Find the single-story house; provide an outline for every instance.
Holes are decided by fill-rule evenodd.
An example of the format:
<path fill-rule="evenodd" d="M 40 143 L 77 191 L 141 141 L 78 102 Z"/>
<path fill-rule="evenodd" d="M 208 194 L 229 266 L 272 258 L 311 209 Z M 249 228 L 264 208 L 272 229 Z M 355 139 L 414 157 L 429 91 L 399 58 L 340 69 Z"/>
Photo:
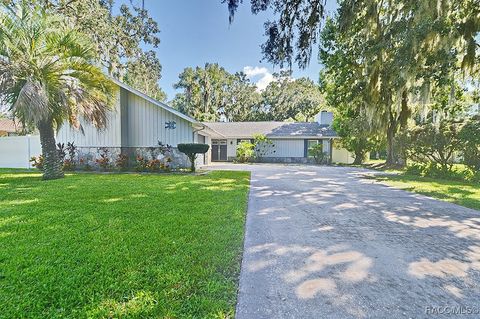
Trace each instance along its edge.
<path fill-rule="evenodd" d="M 23 129 L 21 124 L 10 119 L 2 118 L 4 119 L 0 119 L 0 137 L 7 136 L 16 136 L 20 134 L 22 130 Z"/>
<path fill-rule="evenodd" d="M 56 136 L 57 142 L 66 144 L 71 141 L 77 146 L 80 156 L 89 157 L 93 161 L 99 157 L 101 150 L 107 150 L 112 156 L 112 160 L 120 154 L 138 155 L 139 153 L 147 157 L 154 157 L 152 149 L 157 146 L 159 142 L 173 146 L 174 150 L 173 160 L 177 166 L 188 166 L 188 159 L 175 148 L 181 143 L 205 143 L 211 146 L 209 152 L 203 156 L 199 156 L 197 164 L 208 164 L 212 161 L 231 161 L 235 159 L 237 144 L 245 139 L 252 140 L 255 134 L 264 134 L 273 142 L 270 151 L 263 155 L 262 161 L 269 162 L 304 163 L 313 161 L 307 154 L 308 149 L 312 144 L 322 143 L 324 151 L 330 155 L 332 162 L 352 163 L 353 159 L 345 149 L 338 149 L 333 141 L 338 138 L 335 132 L 331 127 L 332 119 L 332 113 L 322 111 L 316 118 L 316 122 L 307 123 L 269 122 L 200 122 L 176 110 L 164 103 L 160 102 L 117 80 L 113 80 L 118 87 L 116 103 L 113 109 L 109 114 L 106 128 L 99 130 L 87 123 L 82 123 L 82 130 L 71 128 L 68 124 L 61 127 Z"/>
<path fill-rule="evenodd" d="M 308 149 L 315 144 L 322 144 L 324 153 L 330 158 L 330 162 L 349 163 L 353 162 L 352 156 L 344 149 L 338 148 L 334 140 L 339 139 L 336 133 L 332 128 L 333 114 L 330 112 L 322 111 L 315 118 L 315 122 L 277 122 L 273 121 L 263 122 L 204 122 L 205 125 L 210 128 L 211 143 L 211 161 L 235 161 L 237 146 L 242 141 L 253 141 L 255 135 L 264 135 L 272 142 L 271 147 L 263 151 L 261 161 L 266 162 L 289 163 L 304 163 L 313 162 L 313 158 L 309 156 Z"/>

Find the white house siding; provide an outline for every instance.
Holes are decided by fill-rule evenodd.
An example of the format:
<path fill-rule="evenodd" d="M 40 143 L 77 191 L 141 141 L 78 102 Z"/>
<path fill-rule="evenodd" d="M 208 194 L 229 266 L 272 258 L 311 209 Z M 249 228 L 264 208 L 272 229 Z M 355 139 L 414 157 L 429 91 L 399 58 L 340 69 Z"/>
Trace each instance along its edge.
<path fill-rule="evenodd" d="M 264 158 L 305 158 L 305 139 L 286 139 L 270 138 L 274 145 L 264 156 Z M 236 157 L 236 151 L 239 139 L 227 139 L 227 155 L 228 159 L 232 159 Z M 328 140 L 324 140 L 326 149 L 327 152 L 329 149 Z"/>
<path fill-rule="evenodd" d="M 156 146 L 159 140 L 163 143 L 175 146 L 180 143 L 193 142 L 193 129 L 191 123 L 144 99 L 134 94 L 127 92 L 127 104 L 125 108 L 124 120 L 127 125 L 123 127 L 126 131 L 123 135 L 125 140 L 123 142 L 123 147 L 145 147 Z M 176 129 L 171 129 L 165 128 L 165 124 L 172 121 L 176 121 Z"/>
<path fill-rule="evenodd" d="M 107 123 L 106 128 L 99 130 L 91 124 L 81 121 L 84 133 L 77 129 L 71 128 L 67 121 L 65 122 L 58 132 L 56 138 L 58 142 L 62 143 L 73 142 L 80 147 L 121 147 L 121 127 L 120 104 L 120 87 L 116 94 L 116 99 L 113 110 L 107 113 Z"/>
<path fill-rule="evenodd" d="M 205 136 L 205 144 L 208 144 L 210 146 L 209 149 L 205 155 L 206 159 L 205 160 L 205 164 L 207 165 L 211 164 L 211 150 L 212 140 L 210 136 Z"/>
<path fill-rule="evenodd" d="M 197 143 L 206 144 L 210 145 L 210 147 L 206 154 L 200 154 L 197 156 L 196 165 L 199 166 L 207 165 L 211 163 L 211 140 L 209 136 L 204 135 L 197 133 L 195 133 L 195 138 L 194 142 Z"/>
<path fill-rule="evenodd" d="M 304 157 L 304 139 L 271 139 L 275 147 L 271 149 L 276 151 L 274 153 L 271 151 L 264 156 L 267 157 Z"/>
<path fill-rule="evenodd" d="M 193 142 L 193 129 L 190 122 L 122 88 L 118 88 L 116 102 L 113 110 L 108 113 L 107 126 L 104 130 L 98 130 L 92 124 L 82 123 L 84 134 L 80 131 L 72 128 L 66 123 L 62 127 L 57 134 L 57 140 L 62 143 L 73 142 L 80 147 L 89 147 L 93 148 L 104 147 L 148 147 L 157 146 L 159 141 L 165 144 L 176 146 L 180 143 Z M 176 121 L 176 129 L 169 129 L 165 128 L 165 123 L 172 121 Z"/>
<path fill-rule="evenodd" d="M 236 157 L 237 141 L 237 139 L 227 139 L 227 158 L 232 158 Z"/>

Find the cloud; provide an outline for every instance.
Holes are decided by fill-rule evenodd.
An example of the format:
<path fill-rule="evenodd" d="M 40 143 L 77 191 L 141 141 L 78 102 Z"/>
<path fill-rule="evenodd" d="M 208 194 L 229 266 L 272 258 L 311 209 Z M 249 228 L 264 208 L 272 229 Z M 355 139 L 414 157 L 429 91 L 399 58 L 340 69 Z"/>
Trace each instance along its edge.
<path fill-rule="evenodd" d="M 259 91 L 261 91 L 265 89 L 268 85 L 270 83 L 275 80 L 272 74 L 266 67 L 262 67 L 254 66 L 256 67 L 248 66 L 243 67 L 243 71 L 249 79 L 256 83 L 257 89 Z"/>
<path fill-rule="evenodd" d="M 243 71 L 247 76 L 248 77 L 253 77 L 255 76 L 268 74 L 270 73 L 266 67 L 260 67 L 256 66 L 256 67 L 249 66 L 245 66 L 243 69 Z"/>

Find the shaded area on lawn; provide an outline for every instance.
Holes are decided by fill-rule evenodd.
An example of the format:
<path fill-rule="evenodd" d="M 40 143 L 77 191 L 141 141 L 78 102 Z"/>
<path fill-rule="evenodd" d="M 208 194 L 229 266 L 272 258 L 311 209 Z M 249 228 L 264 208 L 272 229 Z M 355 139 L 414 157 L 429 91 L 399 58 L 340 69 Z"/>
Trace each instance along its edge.
<path fill-rule="evenodd" d="M 42 182 L 38 173 L 4 172 L 0 174 L 0 312 L 4 318 L 125 317 L 129 318 L 144 317 L 233 317 L 240 265 L 249 178 L 249 172 L 213 172 L 204 176 L 182 175 L 150 175 L 128 174 L 121 175 L 73 174 L 62 180 Z"/>
<path fill-rule="evenodd" d="M 380 175 L 375 177 L 376 179 L 386 183 L 388 185 L 429 196 L 467 207 L 480 210 L 480 184 L 457 181 L 430 178 L 411 175 L 399 174 L 401 175 Z"/>

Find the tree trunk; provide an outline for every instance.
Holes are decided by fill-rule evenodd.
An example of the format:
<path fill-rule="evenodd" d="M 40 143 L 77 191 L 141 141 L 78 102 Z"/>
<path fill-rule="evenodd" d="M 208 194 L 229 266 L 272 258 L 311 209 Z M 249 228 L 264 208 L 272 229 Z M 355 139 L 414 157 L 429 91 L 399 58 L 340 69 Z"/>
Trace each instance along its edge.
<path fill-rule="evenodd" d="M 195 172 L 195 161 L 197 156 L 195 155 L 197 154 L 192 154 L 194 155 L 190 155 L 189 158 L 191 162 L 191 172 Z"/>
<path fill-rule="evenodd" d="M 364 154 L 363 150 L 359 149 L 360 150 L 355 151 L 355 158 L 353 164 L 354 165 L 360 165 L 364 162 L 365 156 L 365 152 Z"/>
<path fill-rule="evenodd" d="M 38 127 L 40 135 L 40 139 L 42 148 L 42 154 L 44 159 L 43 168 L 43 179 L 48 180 L 62 178 L 65 176 L 62 170 L 62 164 L 59 157 L 56 147 L 53 125 L 51 120 L 44 120 L 39 123 Z"/>
<path fill-rule="evenodd" d="M 394 143 L 395 133 L 395 126 L 390 124 L 387 129 L 387 154 L 386 165 L 388 166 L 392 166 L 396 164 L 395 147 Z"/>
<path fill-rule="evenodd" d="M 408 107 L 408 94 L 407 90 L 403 90 L 402 95 L 401 106 L 402 106 L 399 118 L 400 126 L 400 130 L 403 132 L 407 130 L 407 122 L 408 120 L 411 116 L 411 111 Z M 396 149 L 396 164 L 403 167 L 406 166 L 407 160 L 407 158 L 405 150 L 405 145 L 402 145 Z"/>
<path fill-rule="evenodd" d="M 353 163 L 353 165 L 361 165 L 363 162 L 362 157 L 358 157 L 356 155 Z"/>

